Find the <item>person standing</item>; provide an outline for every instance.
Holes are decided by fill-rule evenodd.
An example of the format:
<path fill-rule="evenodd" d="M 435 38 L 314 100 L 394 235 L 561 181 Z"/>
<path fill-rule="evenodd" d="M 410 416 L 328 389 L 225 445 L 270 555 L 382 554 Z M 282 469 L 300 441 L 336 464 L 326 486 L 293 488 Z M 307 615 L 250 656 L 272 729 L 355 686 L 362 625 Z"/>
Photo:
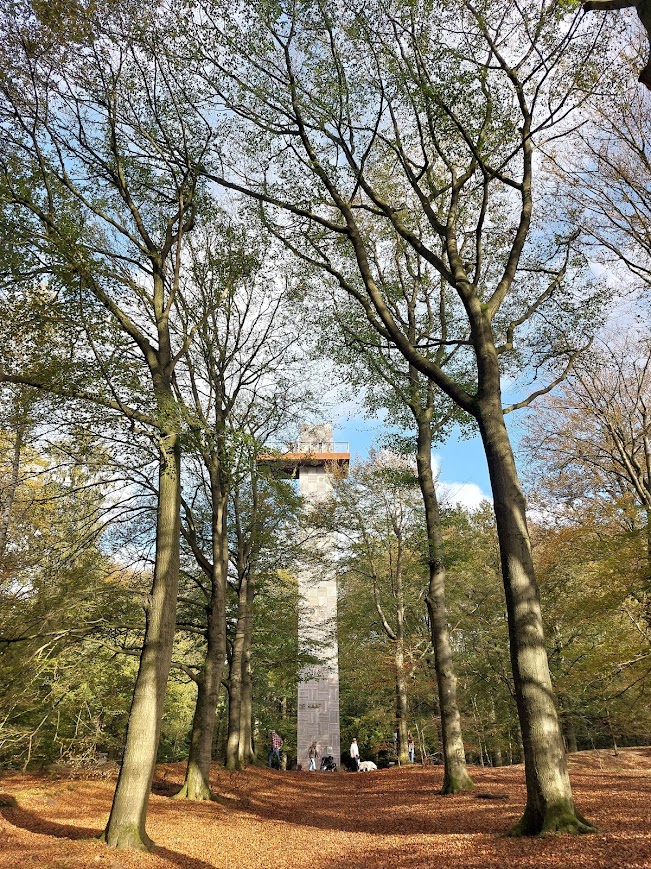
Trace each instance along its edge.
<path fill-rule="evenodd" d="M 407 745 L 410 763 L 414 764 L 415 760 L 415 749 L 414 740 L 412 735 L 409 730 L 407 740 Z"/>
<path fill-rule="evenodd" d="M 349 752 L 351 760 L 353 763 L 355 768 L 354 771 L 359 771 L 359 765 L 360 757 L 359 750 L 356 738 L 353 737 Z"/>
<path fill-rule="evenodd" d="M 317 762 L 319 754 L 316 741 L 313 741 L 308 751 L 309 765 L 309 771 L 316 771 L 317 767 Z"/>
<path fill-rule="evenodd" d="M 275 730 L 272 730 L 271 735 L 271 751 L 269 755 L 269 766 L 272 767 L 274 757 L 276 758 L 278 765 L 277 769 L 281 769 L 280 750 L 283 744 L 283 740 Z"/>

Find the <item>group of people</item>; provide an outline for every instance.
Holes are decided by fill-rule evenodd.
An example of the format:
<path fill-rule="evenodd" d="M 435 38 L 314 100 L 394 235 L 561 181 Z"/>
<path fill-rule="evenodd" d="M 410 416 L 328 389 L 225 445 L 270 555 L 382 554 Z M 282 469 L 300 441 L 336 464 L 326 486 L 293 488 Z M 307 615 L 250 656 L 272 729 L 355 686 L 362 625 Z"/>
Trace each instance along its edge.
<path fill-rule="evenodd" d="M 284 742 L 281 736 L 273 729 L 270 736 L 271 746 L 268 757 L 268 767 L 281 769 L 281 757 L 280 752 Z M 310 746 L 308 751 L 309 767 L 309 771 L 316 771 L 318 761 L 320 756 L 316 740 L 314 740 Z M 324 759 L 328 762 L 328 757 Z"/>
<path fill-rule="evenodd" d="M 349 752 L 352 764 L 355 771 L 359 771 L 360 765 L 360 756 L 359 749 L 356 738 L 353 738 Z M 313 741 L 308 751 L 309 767 L 309 771 L 316 771 L 317 767 L 317 762 L 319 755 L 317 744 L 317 742 Z"/>
<path fill-rule="evenodd" d="M 275 767 L 281 769 L 281 762 L 280 751 L 284 743 L 282 738 L 275 730 L 271 730 L 271 748 L 268 757 L 268 764 L 270 768 Z M 308 751 L 309 765 L 309 771 L 316 771 L 319 754 L 317 743 L 315 739 L 310 746 Z"/>
<path fill-rule="evenodd" d="M 280 750 L 284 744 L 283 740 L 274 729 L 271 733 L 271 748 L 268 759 L 269 767 L 277 766 L 278 769 L 281 765 Z M 355 772 L 360 770 L 360 753 L 357 738 L 353 738 L 350 747 L 349 751 L 351 762 Z M 318 745 L 315 739 L 308 748 L 309 771 L 316 771 L 319 757 Z M 407 746 L 410 763 L 415 763 L 415 746 L 412 734 L 408 731 Z M 394 733 L 394 742 L 397 752 L 398 733 Z"/>

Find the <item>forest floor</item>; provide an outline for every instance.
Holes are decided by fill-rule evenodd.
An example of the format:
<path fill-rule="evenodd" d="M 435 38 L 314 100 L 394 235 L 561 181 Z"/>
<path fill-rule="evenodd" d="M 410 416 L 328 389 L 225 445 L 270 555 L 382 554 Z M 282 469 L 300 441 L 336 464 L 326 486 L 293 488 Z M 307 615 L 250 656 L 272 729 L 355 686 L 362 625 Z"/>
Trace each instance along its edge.
<path fill-rule="evenodd" d="M 206 869 L 375 869 L 379 867 L 461 869 L 516 866 L 594 869 L 600 867 L 651 867 L 651 748 L 612 751 L 582 752 L 571 756 L 570 764 L 575 800 L 581 812 L 599 826 L 599 833 L 585 836 L 548 836 L 530 839 L 513 839 L 503 836 L 522 814 L 525 796 L 523 767 L 472 768 L 476 791 L 448 798 L 436 794 L 442 783 L 442 768 L 413 766 L 364 774 L 279 772 L 259 768 L 232 774 L 215 765 L 211 782 L 218 796 L 214 802 L 190 803 L 169 799 L 183 780 L 183 764 L 158 766 L 146 829 L 158 846 L 151 854 L 110 850 L 96 840 L 108 819 L 115 778 L 100 767 L 81 776 L 62 769 L 48 775 L 5 773 L 0 776 L 0 869 Z"/>

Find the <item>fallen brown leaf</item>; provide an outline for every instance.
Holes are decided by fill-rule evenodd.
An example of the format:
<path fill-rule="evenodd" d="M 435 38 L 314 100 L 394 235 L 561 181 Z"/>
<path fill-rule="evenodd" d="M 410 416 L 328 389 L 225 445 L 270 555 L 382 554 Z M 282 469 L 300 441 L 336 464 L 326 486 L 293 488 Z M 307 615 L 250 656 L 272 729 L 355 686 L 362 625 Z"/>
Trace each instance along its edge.
<path fill-rule="evenodd" d="M 63 769 L 55 779 L 30 774 L 6 773 L 0 776 L 0 790 L 18 804 L 0 806 L 0 869 L 261 869 L 433 869 L 508 869 L 512 866 L 549 869 L 651 868 L 651 749 L 643 748 L 611 752 L 582 752 L 569 759 L 575 799 L 580 811 L 599 826 L 599 834 L 584 836 L 551 836 L 533 839 L 508 839 L 503 835 L 520 816 L 524 803 L 524 775 L 522 766 L 472 770 L 476 791 L 450 797 L 440 797 L 441 768 L 415 766 L 363 774 L 274 772 L 262 768 L 232 773 L 214 765 L 212 783 L 218 797 L 214 802 L 184 803 L 168 798 L 182 783 L 183 764 L 159 766 L 150 805 L 148 832 L 158 846 L 152 854 L 109 850 L 97 840 L 108 818 L 115 781 L 94 776 L 69 778 Z M 490 793 L 491 799 L 477 798 Z"/>

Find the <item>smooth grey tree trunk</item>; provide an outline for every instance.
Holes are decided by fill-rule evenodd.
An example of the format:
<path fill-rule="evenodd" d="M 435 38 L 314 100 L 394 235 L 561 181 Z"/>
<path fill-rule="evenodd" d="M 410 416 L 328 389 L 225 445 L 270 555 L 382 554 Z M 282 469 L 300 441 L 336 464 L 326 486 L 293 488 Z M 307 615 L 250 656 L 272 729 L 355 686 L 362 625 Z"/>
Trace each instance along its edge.
<path fill-rule="evenodd" d="M 431 433 L 431 411 L 419 407 L 418 412 L 412 407 L 418 425 L 417 444 L 417 470 L 419 484 L 424 501 L 428 542 L 429 585 L 426 600 L 430 622 L 431 637 L 434 654 L 439 706 L 441 715 L 441 737 L 444 766 L 443 794 L 451 794 L 470 789 L 474 786 L 472 780 L 467 771 L 460 716 L 457 698 L 457 682 L 454 670 L 452 649 L 450 643 L 445 595 L 446 572 L 442 556 L 443 546 L 439 507 L 435 487 L 431 461 L 432 440 Z"/>
<path fill-rule="evenodd" d="M 398 742 L 398 759 L 401 764 L 409 763 L 408 744 L 408 703 L 407 688 L 405 676 L 404 647 L 404 641 L 399 627 L 399 634 L 395 644 L 394 662 L 395 666 L 396 692 L 396 707 Z"/>
<path fill-rule="evenodd" d="M 128 723 L 123 759 L 108 823 L 103 838 L 110 847 L 148 849 L 154 845 L 145 830 L 146 814 L 155 767 L 165 695 L 171 660 L 175 627 L 179 569 L 180 507 L 180 446 L 177 431 L 161 433 L 160 442 L 159 489 L 156 530 L 156 554 L 153 582 L 146 613 L 146 630 Z"/>
<path fill-rule="evenodd" d="M 407 764 L 409 760 L 408 749 L 408 699 L 405 672 L 404 638 L 405 630 L 404 626 L 405 612 L 403 578 L 402 571 L 403 557 L 403 542 L 402 535 L 395 527 L 398 547 L 397 552 L 395 574 L 396 590 L 396 624 L 394 657 L 396 688 L 396 706 L 398 741 L 398 759 L 401 764 Z"/>
<path fill-rule="evenodd" d="M 495 705 L 493 697 L 491 695 L 489 708 L 490 726 L 490 751 L 491 765 L 495 767 L 501 767 L 503 764 L 503 757 Z"/>
<path fill-rule="evenodd" d="M 523 817 L 512 831 L 513 835 L 528 835 L 548 832 L 589 831 L 594 828 L 577 812 L 573 801 L 562 736 L 550 677 L 539 598 L 527 525 L 525 501 L 519 482 L 512 450 L 498 393 L 479 404 L 478 421 L 487 458 L 492 488 L 508 616 L 510 653 L 525 760 L 527 800 Z"/>
<path fill-rule="evenodd" d="M 236 627 L 231 656 L 229 683 L 229 700 L 228 733 L 226 752 L 226 769 L 239 769 L 241 765 L 241 756 L 240 747 L 242 739 L 241 726 L 242 695 L 243 681 L 243 667 L 245 644 L 246 625 L 248 620 L 247 605 L 247 575 L 245 569 L 240 576 L 240 584 L 238 596 L 238 607 Z"/>
<path fill-rule="evenodd" d="M 214 465 L 210 469 L 212 497 L 212 525 L 213 559 L 211 575 L 211 597 L 208 610 L 207 639 L 206 652 L 202 672 L 197 683 L 197 698 L 193 720 L 185 782 L 175 797 L 195 800 L 209 800 L 212 796 L 209 781 L 213 739 L 216 721 L 216 712 L 226 655 L 226 593 L 228 561 L 227 514 L 228 496 L 220 479 L 219 468 Z"/>
<path fill-rule="evenodd" d="M 240 766 L 246 765 L 255 759 L 252 735 L 253 727 L 253 686 L 251 662 L 251 652 L 253 637 L 255 585 L 255 573 L 250 569 L 247 579 L 247 617 L 245 625 L 244 642 L 242 657 L 242 695 L 240 715 L 240 741 L 238 755 Z"/>

